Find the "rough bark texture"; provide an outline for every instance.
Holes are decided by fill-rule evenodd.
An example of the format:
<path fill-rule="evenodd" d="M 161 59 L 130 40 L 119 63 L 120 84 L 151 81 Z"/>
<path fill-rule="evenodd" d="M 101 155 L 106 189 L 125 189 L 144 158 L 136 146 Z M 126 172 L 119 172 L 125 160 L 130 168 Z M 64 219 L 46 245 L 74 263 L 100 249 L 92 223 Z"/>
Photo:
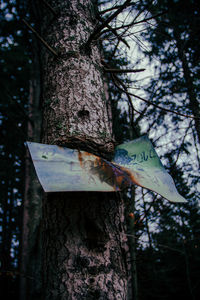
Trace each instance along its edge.
<path fill-rule="evenodd" d="M 105 152 L 113 151 L 113 141 L 110 121 L 108 115 L 107 101 L 104 86 L 104 80 L 103 69 L 101 63 L 101 54 L 99 49 L 98 42 L 94 41 L 90 46 L 85 47 L 85 44 L 93 31 L 96 23 L 95 14 L 95 4 L 93 0 L 83 1 L 73 0 L 75 1 L 50 1 L 52 6 L 57 11 L 58 16 L 51 21 L 48 16 L 44 22 L 43 31 L 46 41 L 59 53 L 59 58 L 54 57 L 51 53 L 45 53 L 43 61 L 44 81 L 44 127 L 45 129 L 43 142 L 47 143 L 65 145 L 83 148 L 85 144 L 88 150 L 95 152 L 98 146 L 98 151 Z"/>
<path fill-rule="evenodd" d="M 44 233 L 46 238 L 45 244 L 44 263 L 45 267 L 43 271 L 45 278 L 44 290 L 45 294 L 44 299 L 69 299 L 78 300 L 101 299 L 118 300 L 127 299 L 126 239 L 122 225 L 124 220 L 122 219 L 123 213 L 122 209 L 123 203 L 116 197 L 114 193 L 88 193 L 62 193 L 49 195 L 45 202 L 44 215 L 46 216 Z"/>
<path fill-rule="evenodd" d="M 45 195 L 43 215 L 44 225 L 44 268 L 43 273 L 45 277 L 44 284 L 44 299 L 48 300 L 61 299 L 78 300 L 101 299 L 118 300 L 127 299 L 127 281 L 128 277 L 126 263 L 127 242 L 125 234 L 123 215 L 123 209 L 124 205 L 116 193 L 54 193 Z M 44 52 L 43 57 L 43 92 L 44 110 L 43 143 L 66 145 L 73 148 L 83 149 L 96 154 L 108 156 L 113 150 L 112 126 L 108 112 L 104 78 L 101 62 L 101 55 L 98 44 L 94 42 L 86 50 L 85 45 L 96 24 L 95 13 L 95 1 L 87 0 L 60 1 L 48 1 L 57 14 L 57 18 L 46 15 L 43 25 L 43 33 L 46 40 L 59 54 L 59 58 L 54 57 L 51 53 Z"/>

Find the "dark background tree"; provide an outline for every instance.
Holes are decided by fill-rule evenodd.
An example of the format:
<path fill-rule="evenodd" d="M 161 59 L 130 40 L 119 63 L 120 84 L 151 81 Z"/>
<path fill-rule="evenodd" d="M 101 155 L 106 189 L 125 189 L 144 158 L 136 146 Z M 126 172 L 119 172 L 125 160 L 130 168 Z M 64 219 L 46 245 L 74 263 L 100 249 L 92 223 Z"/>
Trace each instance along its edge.
<path fill-rule="evenodd" d="M 15 297 L 16 292 L 19 281 L 19 269 L 20 249 L 19 245 L 21 230 L 22 208 L 22 201 L 24 194 L 25 162 L 25 150 L 23 144 L 26 138 L 26 130 L 29 119 L 26 113 L 28 93 L 29 93 L 29 85 L 28 80 L 30 69 L 29 59 L 27 45 L 27 35 L 22 35 L 22 27 L 18 20 L 19 17 L 17 13 L 15 3 L 1 2 L 1 17 L 0 27 L 1 31 L 0 46 L 0 59 L 1 63 L 0 76 L 1 95 L 0 96 L 0 126 L 1 130 L 0 139 L 1 148 L 0 159 L 1 170 L 0 193 L 1 202 L 0 215 L 0 245 L 1 269 L 0 274 L 1 292 L 8 297 Z"/>

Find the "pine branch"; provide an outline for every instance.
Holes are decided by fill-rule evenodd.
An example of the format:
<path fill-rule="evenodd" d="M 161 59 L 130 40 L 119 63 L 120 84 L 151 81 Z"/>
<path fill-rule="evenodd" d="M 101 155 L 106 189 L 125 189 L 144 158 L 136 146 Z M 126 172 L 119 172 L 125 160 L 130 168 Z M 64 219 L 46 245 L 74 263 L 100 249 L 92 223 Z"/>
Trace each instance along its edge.
<path fill-rule="evenodd" d="M 131 95 L 151 105 L 159 109 L 167 112 L 171 112 L 172 113 L 183 117 L 195 119 L 200 119 L 195 117 L 194 116 L 188 115 L 183 114 L 169 109 L 165 108 L 153 103 L 154 102 L 152 102 L 141 97 L 129 92 L 130 94 Z"/>
<path fill-rule="evenodd" d="M 119 40 L 117 40 L 117 42 L 111 54 L 109 56 L 111 60 L 115 55 L 115 54 L 118 49 L 119 44 Z"/>
<path fill-rule="evenodd" d="M 40 35 L 25 19 L 22 19 L 23 23 L 31 30 L 42 43 L 53 55 L 57 57 L 59 56 L 57 52 L 49 45 L 48 44 Z"/>
<path fill-rule="evenodd" d="M 88 40 L 85 45 L 87 47 L 89 46 L 92 41 L 97 39 L 101 34 L 102 29 L 106 27 L 111 21 L 119 15 L 119 13 L 121 13 L 127 6 L 128 5 L 130 4 L 131 0 L 126 0 L 124 4 L 115 12 L 110 16 L 100 25 L 96 28 L 90 36 Z"/>

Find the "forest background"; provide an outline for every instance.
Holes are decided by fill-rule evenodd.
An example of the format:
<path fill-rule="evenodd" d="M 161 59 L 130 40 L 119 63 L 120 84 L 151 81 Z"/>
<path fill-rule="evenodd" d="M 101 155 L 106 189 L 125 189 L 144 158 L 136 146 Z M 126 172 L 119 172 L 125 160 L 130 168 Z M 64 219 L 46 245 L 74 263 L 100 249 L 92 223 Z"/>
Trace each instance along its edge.
<path fill-rule="evenodd" d="M 178 298 L 197 299 L 200 291 L 200 259 L 199 178 L 200 160 L 199 156 L 200 132 L 200 112 L 199 108 L 200 86 L 200 56 L 199 52 L 200 12 L 198 1 L 163 0 L 153 1 L 131 1 L 129 6 L 103 29 L 99 38 L 103 44 L 105 68 L 119 69 L 114 74 L 106 72 L 113 115 L 113 130 L 118 144 L 128 141 L 144 134 L 148 134 L 163 164 L 175 181 L 179 193 L 188 200 L 188 204 L 174 205 L 154 193 L 136 186 L 130 198 L 130 193 L 126 194 L 129 205 L 125 214 L 128 225 L 127 235 L 129 235 L 132 246 L 130 285 L 134 292 L 134 299 L 173 299 Z M 22 242 L 24 238 L 23 226 L 25 199 L 27 202 L 27 171 L 30 166 L 30 161 L 24 144 L 26 140 L 40 141 L 41 109 L 39 98 L 40 91 L 32 88 L 41 80 L 38 70 L 39 53 L 44 46 L 33 34 L 23 21 L 24 18 L 39 33 L 41 17 L 39 8 L 42 4 L 44 9 L 50 9 L 45 1 L 8 1 L 1 1 L 0 29 L 0 58 L 1 66 L 0 75 L 1 95 L 0 110 L 1 146 L 0 161 L 1 168 L 0 209 L 0 288 L 6 299 L 22 299 L 22 289 L 27 286 L 31 289 L 29 299 L 39 299 L 42 287 L 40 263 L 36 269 L 34 265 L 40 257 L 40 220 L 38 212 L 41 208 L 37 197 L 31 202 L 32 216 L 35 220 L 35 224 L 29 224 L 32 262 L 28 269 L 23 269 L 24 257 Z M 108 18 L 124 1 L 99 1 L 99 20 Z M 120 69 L 146 69 L 138 73 L 130 72 L 119 73 Z M 34 182 L 34 193 L 41 194 L 41 189 L 35 177 Z M 33 50 L 38 54 L 33 56 Z M 33 103 L 33 98 L 39 101 Z"/>

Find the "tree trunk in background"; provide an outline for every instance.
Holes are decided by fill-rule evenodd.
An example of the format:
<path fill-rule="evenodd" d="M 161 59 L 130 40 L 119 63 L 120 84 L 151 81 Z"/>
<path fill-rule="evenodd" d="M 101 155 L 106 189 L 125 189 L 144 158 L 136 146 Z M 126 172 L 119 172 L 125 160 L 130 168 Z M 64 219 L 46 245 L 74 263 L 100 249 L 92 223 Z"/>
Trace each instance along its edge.
<path fill-rule="evenodd" d="M 21 242 L 20 283 L 20 300 L 39 300 L 40 298 L 42 281 L 41 278 L 41 223 L 42 211 L 41 188 L 36 176 L 29 154 L 27 149 L 25 168 L 25 172 L 26 176 L 25 181 L 25 188 L 23 205 L 22 238 Z M 40 141 L 41 129 L 41 120 L 40 97 L 40 70 L 38 54 L 39 50 L 37 41 L 33 37 L 32 46 L 33 59 L 29 98 L 29 118 L 34 121 L 32 126 L 29 121 L 27 129 L 28 141 Z"/>
<path fill-rule="evenodd" d="M 135 223 L 135 216 L 136 212 L 135 203 L 134 198 L 135 200 L 135 189 L 133 186 L 129 191 L 130 195 L 128 197 L 127 192 L 127 191 L 121 193 L 121 195 L 125 200 L 126 198 L 126 203 L 125 214 L 127 218 L 127 232 L 129 249 L 130 249 L 128 256 L 129 256 L 129 260 L 128 264 L 129 274 L 128 287 L 129 285 L 128 292 L 128 299 L 130 300 L 135 299 L 133 300 L 138 300 L 138 288 L 137 261 L 137 257 L 136 252 L 137 254 L 136 243 L 137 241 Z M 134 215 L 130 216 L 130 213 Z"/>
<path fill-rule="evenodd" d="M 174 29 L 177 47 L 180 61 L 181 61 L 184 76 L 187 88 L 187 92 L 189 101 L 189 107 L 192 113 L 195 118 L 194 121 L 195 127 L 197 134 L 199 144 L 200 142 L 200 106 L 195 91 L 195 86 L 193 82 L 192 72 L 190 70 L 186 55 L 184 51 L 184 41 L 181 40 L 180 36 L 176 33 L 176 29 Z"/>
<path fill-rule="evenodd" d="M 112 299 L 118 300 L 127 299 L 127 282 L 128 278 L 126 263 L 127 242 L 125 237 L 124 218 L 124 204 L 116 193 L 68 192 L 66 193 L 54 193 L 45 195 L 43 212 L 44 226 L 44 242 L 43 246 L 44 252 L 44 299 L 82 299 Z M 83 150 L 108 157 L 114 148 L 111 121 L 108 116 L 107 100 L 104 85 L 104 75 L 102 69 L 100 47 L 96 41 L 86 48 L 84 46 L 95 26 L 96 1 L 89 0 L 81 1 L 77 0 L 65 1 L 48 1 L 57 14 L 57 18 L 52 18 L 47 13 L 43 14 L 44 18 L 43 27 L 43 35 L 50 46 L 54 48 L 59 54 L 59 58 L 54 57 L 50 52 L 43 53 L 43 97 L 44 104 L 43 143 L 62 145 Z"/>

